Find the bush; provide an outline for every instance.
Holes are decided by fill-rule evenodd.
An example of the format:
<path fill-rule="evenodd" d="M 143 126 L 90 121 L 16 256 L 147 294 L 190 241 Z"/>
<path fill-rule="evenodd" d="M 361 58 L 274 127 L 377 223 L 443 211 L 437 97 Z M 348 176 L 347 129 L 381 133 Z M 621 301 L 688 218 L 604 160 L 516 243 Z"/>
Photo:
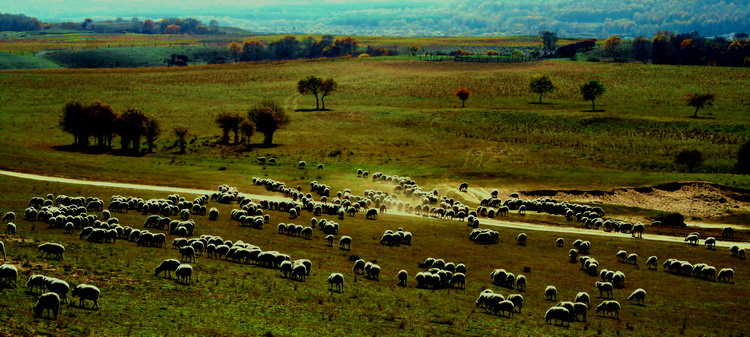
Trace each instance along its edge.
<path fill-rule="evenodd" d="M 738 150 L 737 155 L 737 161 L 734 168 L 736 173 L 745 174 L 750 174 L 750 139 L 740 146 L 739 152 Z"/>
<path fill-rule="evenodd" d="M 685 227 L 686 225 L 684 221 L 684 216 L 678 213 L 672 213 L 656 218 L 653 220 L 661 222 L 661 225 L 666 226 Z"/>
<path fill-rule="evenodd" d="M 678 165 L 685 166 L 689 172 L 692 172 L 699 166 L 703 163 L 704 159 L 703 153 L 698 150 L 683 150 L 679 152 L 675 158 L 674 163 Z"/>

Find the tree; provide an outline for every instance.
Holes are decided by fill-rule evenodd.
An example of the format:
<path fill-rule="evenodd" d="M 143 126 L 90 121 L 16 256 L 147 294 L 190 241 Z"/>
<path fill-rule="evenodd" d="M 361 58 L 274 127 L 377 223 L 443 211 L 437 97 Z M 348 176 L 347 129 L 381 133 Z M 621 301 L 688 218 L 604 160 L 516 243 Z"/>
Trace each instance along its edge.
<path fill-rule="evenodd" d="M 142 31 L 142 33 L 147 34 L 153 34 L 157 33 L 156 30 L 156 24 L 153 20 L 148 19 L 143 22 Z"/>
<path fill-rule="evenodd" d="M 255 128 L 255 124 L 251 121 L 247 119 L 245 119 L 240 123 L 240 127 L 241 135 L 242 135 L 241 142 L 246 144 L 250 143 L 251 137 L 253 136 Z"/>
<path fill-rule="evenodd" d="M 465 101 L 471 96 L 471 92 L 466 88 L 460 88 L 456 91 L 455 95 L 462 101 L 462 108 L 466 107 L 465 106 Z"/>
<path fill-rule="evenodd" d="M 93 21 L 91 18 L 87 18 L 82 22 L 81 26 L 83 30 L 86 30 Z"/>
<path fill-rule="evenodd" d="M 539 31 L 539 37 L 542 43 L 542 49 L 545 55 L 554 55 L 556 48 L 556 44 L 558 40 L 557 34 L 550 31 Z"/>
<path fill-rule="evenodd" d="M 259 61 L 264 59 L 266 54 L 265 45 L 261 41 L 255 40 L 245 41 L 242 46 L 241 61 Z"/>
<path fill-rule="evenodd" d="M 145 123 L 145 135 L 146 141 L 148 145 L 148 152 L 152 154 L 154 147 L 154 143 L 158 138 L 162 132 L 159 121 L 153 116 L 146 116 L 148 117 Z"/>
<path fill-rule="evenodd" d="M 239 43 L 235 42 L 231 42 L 228 46 L 229 53 L 230 57 L 233 61 L 236 61 L 240 59 L 242 52 L 242 47 Z"/>
<path fill-rule="evenodd" d="M 325 110 L 325 100 L 324 102 L 325 97 L 332 93 L 336 91 L 338 85 L 336 81 L 332 78 L 328 78 L 321 81 L 320 88 L 322 108 L 322 110 Z"/>
<path fill-rule="evenodd" d="M 181 26 L 175 24 L 171 24 L 167 26 L 163 33 L 166 34 L 180 34 L 181 30 Z"/>
<path fill-rule="evenodd" d="M 604 45 L 604 50 L 615 60 L 617 60 L 617 58 L 622 40 L 619 36 L 611 36 L 605 40 Z"/>
<path fill-rule="evenodd" d="M 316 100 L 316 110 L 320 110 L 320 106 L 319 93 L 321 91 L 321 87 L 323 79 L 314 75 L 311 75 L 299 80 L 297 84 L 297 90 L 300 94 L 305 95 L 311 94 L 315 96 Z"/>
<path fill-rule="evenodd" d="M 99 101 L 90 104 L 87 108 L 88 110 L 89 120 L 87 124 L 89 124 L 89 130 L 91 130 L 91 134 L 95 136 L 97 140 L 97 145 L 100 147 L 111 147 L 111 143 L 115 132 L 115 121 L 118 116 L 112 107 Z"/>
<path fill-rule="evenodd" d="M 137 154 L 140 150 L 140 139 L 146 132 L 146 122 L 148 118 L 143 112 L 137 109 L 130 109 L 118 116 L 115 121 L 115 131 L 120 137 L 121 141 L 121 145 L 123 152 Z"/>
<path fill-rule="evenodd" d="M 701 165 L 704 161 L 704 157 L 702 153 L 698 150 L 683 150 L 678 153 L 674 160 L 675 164 L 680 165 L 687 167 L 689 172 L 694 172 L 695 168 Z"/>
<path fill-rule="evenodd" d="M 277 41 L 273 42 L 269 44 L 269 52 L 277 59 L 295 59 L 299 51 L 299 47 L 300 43 L 294 36 L 286 36 L 281 39 Z"/>
<path fill-rule="evenodd" d="M 552 92 L 556 90 L 556 86 L 548 75 L 544 74 L 535 74 L 530 77 L 530 81 L 529 86 L 530 92 L 539 94 L 539 104 L 542 104 L 542 98 L 543 94 Z"/>
<path fill-rule="evenodd" d="M 583 84 L 580 89 L 581 93 L 583 97 L 583 100 L 587 100 L 591 101 L 592 105 L 592 111 L 596 111 L 595 106 L 595 99 L 600 96 L 604 94 L 605 90 L 604 86 L 599 81 L 593 80 Z"/>
<path fill-rule="evenodd" d="M 698 118 L 698 111 L 703 108 L 713 106 L 713 102 L 715 101 L 715 95 L 711 93 L 700 94 L 696 93 L 688 93 L 683 96 L 683 100 L 685 101 L 687 105 L 695 108 L 694 114 L 694 118 Z"/>
<path fill-rule="evenodd" d="M 72 134 L 74 138 L 73 145 L 76 146 L 84 147 L 88 146 L 89 131 L 86 125 L 90 110 L 81 102 L 68 102 L 63 108 L 63 113 L 60 118 L 59 125 L 63 131 Z"/>
<path fill-rule="evenodd" d="M 267 147 L 273 145 L 273 135 L 278 129 L 288 124 L 291 121 L 286 113 L 276 102 L 270 100 L 266 100 L 251 108 L 248 114 L 248 119 L 254 123 L 257 131 L 264 134 L 264 140 L 263 145 Z"/>
<path fill-rule="evenodd" d="M 229 132 L 233 130 L 235 137 L 235 143 L 239 142 L 238 141 L 239 135 L 239 129 L 242 119 L 238 113 L 222 112 L 215 119 L 215 121 L 222 130 L 222 144 L 229 144 Z"/>
<path fill-rule="evenodd" d="M 179 154 L 184 154 L 186 151 L 187 142 L 186 139 L 189 134 L 190 136 L 189 128 L 186 126 L 178 125 L 173 127 L 173 132 L 177 139 L 175 142 L 175 146 L 179 146 L 180 150 Z"/>
<path fill-rule="evenodd" d="M 641 62 L 646 63 L 650 57 L 651 51 L 651 40 L 648 39 L 642 36 L 639 36 L 634 39 L 632 43 L 634 55 L 634 58 L 641 61 Z"/>
<path fill-rule="evenodd" d="M 735 172 L 742 174 L 750 174 L 750 140 L 742 144 L 739 149 L 737 153 L 737 161 L 735 164 Z"/>

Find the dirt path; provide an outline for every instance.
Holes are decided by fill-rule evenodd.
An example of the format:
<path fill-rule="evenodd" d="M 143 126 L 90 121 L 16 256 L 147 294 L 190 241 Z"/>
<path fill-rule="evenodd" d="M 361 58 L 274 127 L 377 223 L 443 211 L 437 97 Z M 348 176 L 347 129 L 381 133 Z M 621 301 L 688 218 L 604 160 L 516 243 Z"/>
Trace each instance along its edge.
<path fill-rule="evenodd" d="M 216 190 L 147 185 L 83 180 L 46 176 L 31 174 L 0 170 L 0 175 L 10 176 L 17 178 L 41 181 L 93 186 L 156 191 L 161 191 L 171 193 L 198 194 L 198 195 L 215 193 Z M 626 239 L 630 238 L 630 234 L 613 233 L 609 233 L 601 231 L 581 229 L 582 228 L 561 227 L 487 219 L 483 218 L 480 222 L 485 226 L 491 226 L 532 231 L 540 231 L 571 234 L 602 236 L 615 237 Z M 656 235 L 645 233 L 642 239 L 646 240 L 679 243 L 684 243 L 683 238 L 670 236 Z M 281 197 L 265 195 L 250 194 L 244 193 L 247 196 L 253 199 L 263 199 L 277 201 L 288 201 L 288 199 Z M 718 240 L 716 245 L 719 247 L 728 247 L 735 245 L 746 249 L 750 249 L 750 243 L 727 242 Z M 390 211 L 389 214 L 401 216 L 419 217 L 418 215 L 402 212 Z"/>

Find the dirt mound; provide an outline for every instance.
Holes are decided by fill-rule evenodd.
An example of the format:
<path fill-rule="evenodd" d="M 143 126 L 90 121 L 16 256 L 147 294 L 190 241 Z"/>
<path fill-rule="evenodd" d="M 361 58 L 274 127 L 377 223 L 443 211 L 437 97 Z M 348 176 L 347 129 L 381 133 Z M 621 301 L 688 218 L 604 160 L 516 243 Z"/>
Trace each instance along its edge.
<path fill-rule="evenodd" d="M 681 213 L 687 218 L 700 218 L 704 219 L 723 216 L 728 214 L 732 211 L 750 211 L 750 190 L 737 188 L 719 184 L 702 182 L 674 182 L 651 186 L 639 187 L 618 188 L 607 191 L 597 190 L 534 190 L 520 192 L 527 197 L 550 197 L 560 201 L 565 200 L 579 202 L 610 204 Z"/>

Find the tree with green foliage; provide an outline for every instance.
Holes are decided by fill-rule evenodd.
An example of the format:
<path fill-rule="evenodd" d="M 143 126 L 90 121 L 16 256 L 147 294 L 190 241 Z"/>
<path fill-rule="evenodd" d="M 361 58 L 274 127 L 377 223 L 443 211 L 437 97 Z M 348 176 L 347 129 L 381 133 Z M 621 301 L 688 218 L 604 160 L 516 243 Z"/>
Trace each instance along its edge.
<path fill-rule="evenodd" d="M 530 77 L 529 88 L 530 92 L 539 94 L 539 104 L 542 104 L 542 96 L 546 93 L 550 93 L 556 90 L 556 87 L 549 75 L 543 74 L 535 74 Z"/>
<path fill-rule="evenodd" d="M 332 78 L 329 78 L 322 80 L 320 86 L 320 90 L 321 98 L 320 98 L 322 106 L 322 110 L 326 110 L 325 103 L 325 97 L 336 91 L 338 86 L 337 82 L 333 79 Z"/>
<path fill-rule="evenodd" d="M 254 123 L 257 131 L 264 134 L 264 139 L 263 145 L 268 147 L 272 146 L 274 133 L 283 126 L 287 125 L 290 121 L 289 117 L 284 110 L 274 101 L 266 100 L 251 108 L 248 114 L 248 119 Z"/>
<path fill-rule="evenodd" d="M 176 138 L 175 145 L 180 148 L 180 154 L 184 154 L 186 152 L 187 140 L 187 136 L 190 135 L 189 128 L 183 125 L 174 126 L 172 131 Z"/>
<path fill-rule="evenodd" d="M 266 54 L 265 45 L 261 41 L 255 40 L 252 40 L 243 42 L 240 60 L 245 61 L 260 61 L 266 58 Z"/>
<path fill-rule="evenodd" d="M 711 93 L 700 94 L 698 93 L 688 93 L 683 96 L 683 100 L 685 101 L 687 105 L 695 108 L 693 117 L 696 118 L 698 117 L 698 111 L 704 108 L 713 106 L 713 102 L 715 101 L 715 95 Z"/>
<path fill-rule="evenodd" d="M 73 146 L 84 147 L 88 146 L 89 142 L 90 131 L 87 124 L 89 110 L 82 102 L 68 102 L 63 108 L 63 113 L 60 118 L 59 124 L 62 130 L 73 135 L 74 140 L 73 142 Z"/>
<path fill-rule="evenodd" d="M 596 80 L 592 80 L 583 84 L 580 89 L 584 101 L 585 100 L 591 101 L 592 105 L 592 111 L 596 111 L 595 106 L 595 99 L 605 93 L 605 88 L 602 83 Z"/>
<path fill-rule="evenodd" d="M 551 56 L 555 54 L 557 48 L 556 45 L 558 41 L 558 37 L 557 34 L 550 31 L 540 31 L 539 34 L 540 41 L 542 42 L 542 50 L 545 56 Z"/>
<path fill-rule="evenodd" d="M 462 108 L 466 107 L 465 106 L 465 102 L 471 95 L 471 91 L 470 93 L 469 89 L 465 88 L 462 87 L 457 90 L 455 94 L 462 102 Z"/>
<path fill-rule="evenodd" d="M 235 143 L 239 142 L 238 141 L 239 135 L 239 126 L 242 121 L 242 117 L 237 113 L 229 112 L 221 112 L 215 119 L 216 124 L 222 129 L 222 144 L 229 144 L 229 135 L 230 131 L 233 131 L 235 136 Z"/>
<path fill-rule="evenodd" d="M 321 90 L 323 79 L 314 75 L 311 75 L 299 80 L 297 84 L 297 90 L 300 94 L 305 95 L 313 94 L 316 99 L 316 110 L 320 110 L 320 103 L 319 94 Z"/>
<path fill-rule="evenodd" d="M 604 45 L 604 49 L 610 56 L 611 57 L 616 61 L 619 54 L 620 46 L 622 42 L 622 39 L 618 36 L 611 36 L 605 40 Z"/>
<path fill-rule="evenodd" d="M 159 137 L 162 133 L 162 128 L 161 130 L 160 122 L 153 116 L 146 116 L 148 117 L 145 123 L 145 131 L 144 135 L 148 146 L 148 152 L 152 153 L 155 146 L 154 143 Z"/>
<path fill-rule="evenodd" d="M 734 168 L 736 173 L 743 174 L 750 174 L 750 139 L 741 145 L 737 153 L 737 161 Z"/>
<path fill-rule="evenodd" d="M 110 148 L 115 131 L 115 121 L 118 116 L 112 107 L 100 101 L 97 101 L 87 106 L 90 126 L 89 129 L 95 137 L 97 141 L 97 146 Z"/>
<path fill-rule="evenodd" d="M 652 44 L 651 40 L 642 36 L 638 36 L 632 42 L 634 58 L 644 63 L 646 63 L 649 59 L 651 54 L 651 50 Z"/>
<path fill-rule="evenodd" d="M 694 172 L 695 169 L 703 163 L 704 159 L 703 153 L 698 150 L 683 150 L 678 153 L 674 160 L 675 164 L 683 166 L 687 168 L 689 172 Z"/>
<path fill-rule="evenodd" d="M 251 137 L 253 136 L 255 128 L 255 124 L 251 121 L 248 119 L 244 119 L 240 124 L 241 139 L 241 143 L 247 144 L 250 143 Z"/>
<path fill-rule="evenodd" d="M 124 113 L 118 116 L 115 121 L 115 131 L 120 137 L 122 151 L 127 154 L 136 154 L 140 152 L 140 142 L 141 138 L 146 132 L 146 122 L 148 118 L 141 110 L 131 108 Z"/>

